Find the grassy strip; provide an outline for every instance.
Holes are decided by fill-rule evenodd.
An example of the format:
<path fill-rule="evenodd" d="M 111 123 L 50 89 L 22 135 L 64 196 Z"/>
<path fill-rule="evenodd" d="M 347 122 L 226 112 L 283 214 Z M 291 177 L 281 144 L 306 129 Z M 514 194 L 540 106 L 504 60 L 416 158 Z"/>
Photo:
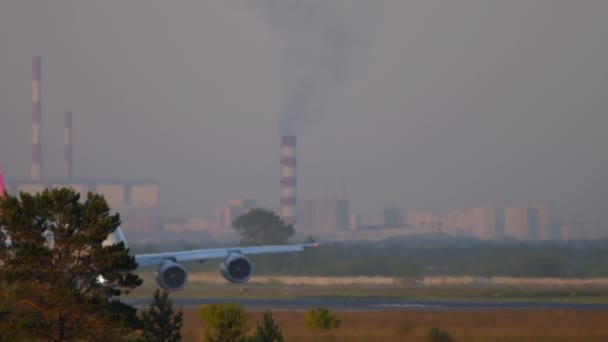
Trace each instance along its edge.
<path fill-rule="evenodd" d="M 344 298 L 353 299 L 376 298 L 411 300 L 488 301 L 496 301 L 515 302 L 519 301 L 532 302 L 606 303 L 608 303 L 608 289 L 596 287 L 565 289 L 560 287 L 550 288 L 529 287 L 525 288 L 519 287 L 440 286 L 428 287 L 415 286 L 393 285 L 286 285 L 274 283 L 266 284 L 249 284 L 242 286 L 227 283 L 219 284 L 191 283 L 184 290 L 173 293 L 172 297 L 191 298 L 248 298 L 267 299 L 314 298 Z M 135 290 L 127 297 L 134 298 L 150 298 L 156 286 L 155 282 L 146 281 L 143 286 Z"/>

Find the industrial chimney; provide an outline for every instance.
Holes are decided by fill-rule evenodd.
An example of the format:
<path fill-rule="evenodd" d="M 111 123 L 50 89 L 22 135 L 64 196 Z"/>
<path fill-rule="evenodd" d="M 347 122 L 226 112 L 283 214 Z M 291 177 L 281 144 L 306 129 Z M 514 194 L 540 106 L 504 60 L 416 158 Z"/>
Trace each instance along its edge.
<path fill-rule="evenodd" d="M 296 170 L 296 136 L 292 135 L 286 135 L 281 137 L 281 186 L 280 209 L 280 217 L 288 224 L 296 224 L 296 212 L 297 196 L 296 187 L 297 183 Z"/>
<path fill-rule="evenodd" d="M 66 111 L 65 116 L 64 141 L 64 177 L 67 181 L 72 179 L 72 136 L 71 132 L 72 126 L 72 111 Z"/>
<path fill-rule="evenodd" d="M 32 155 L 31 176 L 33 180 L 39 181 L 41 178 L 41 157 L 42 157 L 40 136 L 41 120 L 41 63 L 41 56 L 34 56 L 32 63 Z"/>

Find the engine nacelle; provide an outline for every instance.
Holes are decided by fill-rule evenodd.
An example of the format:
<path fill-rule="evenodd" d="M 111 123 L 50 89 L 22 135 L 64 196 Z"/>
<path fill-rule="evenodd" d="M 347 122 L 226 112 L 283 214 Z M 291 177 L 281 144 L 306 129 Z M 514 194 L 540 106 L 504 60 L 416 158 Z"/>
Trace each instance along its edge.
<path fill-rule="evenodd" d="M 181 265 L 173 261 L 168 260 L 162 263 L 156 273 L 156 281 L 158 286 L 166 290 L 173 291 L 177 291 L 182 289 L 187 284 L 188 280 L 188 273 L 186 269 Z"/>
<path fill-rule="evenodd" d="M 238 284 L 247 282 L 251 276 L 253 271 L 253 265 L 251 261 L 245 256 L 241 254 L 237 253 L 231 253 L 224 259 L 220 265 L 220 271 L 223 277 L 227 280 L 232 283 L 238 283 Z"/>

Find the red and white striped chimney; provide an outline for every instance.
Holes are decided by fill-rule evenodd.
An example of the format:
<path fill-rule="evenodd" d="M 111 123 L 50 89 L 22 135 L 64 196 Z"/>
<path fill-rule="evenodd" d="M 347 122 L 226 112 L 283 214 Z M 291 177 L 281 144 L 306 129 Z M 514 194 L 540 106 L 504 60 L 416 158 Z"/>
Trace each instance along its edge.
<path fill-rule="evenodd" d="M 72 126 L 72 111 L 66 111 L 65 116 L 64 141 L 64 177 L 67 181 L 72 179 L 72 136 L 71 132 Z"/>
<path fill-rule="evenodd" d="M 31 176 L 33 180 L 41 180 L 41 160 L 42 156 L 40 135 L 41 121 L 41 58 L 40 56 L 34 56 L 32 63 L 32 155 Z"/>
<path fill-rule="evenodd" d="M 296 136 L 292 135 L 286 135 L 281 137 L 281 187 L 280 210 L 280 217 L 288 224 L 295 224 L 296 222 L 297 188 L 296 165 Z"/>

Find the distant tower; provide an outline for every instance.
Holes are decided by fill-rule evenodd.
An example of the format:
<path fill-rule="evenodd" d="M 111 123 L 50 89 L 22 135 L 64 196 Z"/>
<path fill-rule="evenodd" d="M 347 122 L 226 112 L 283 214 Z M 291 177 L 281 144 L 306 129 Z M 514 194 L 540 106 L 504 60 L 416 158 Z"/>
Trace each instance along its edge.
<path fill-rule="evenodd" d="M 72 111 L 66 111 L 65 116 L 64 141 L 64 177 L 67 181 L 72 179 L 72 132 L 71 134 L 72 127 Z"/>
<path fill-rule="evenodd" d="M 296 212 L 297 196 L 296 187 L 297 183 L 296 170 L 296 136 L 290 135 L 281 136 L 281 186 L 280 209 L 280 216 L 287 224 L 296 224 Z"/>
<path fill-rule="evenodd" d="M 32 179 L 37 181 L 41 179 L 41 159 L 42 157 L 40 135 L 41 121 L 41 56 L 34 56 L 32 63 L 32 156 L 31 175 Z"/>

